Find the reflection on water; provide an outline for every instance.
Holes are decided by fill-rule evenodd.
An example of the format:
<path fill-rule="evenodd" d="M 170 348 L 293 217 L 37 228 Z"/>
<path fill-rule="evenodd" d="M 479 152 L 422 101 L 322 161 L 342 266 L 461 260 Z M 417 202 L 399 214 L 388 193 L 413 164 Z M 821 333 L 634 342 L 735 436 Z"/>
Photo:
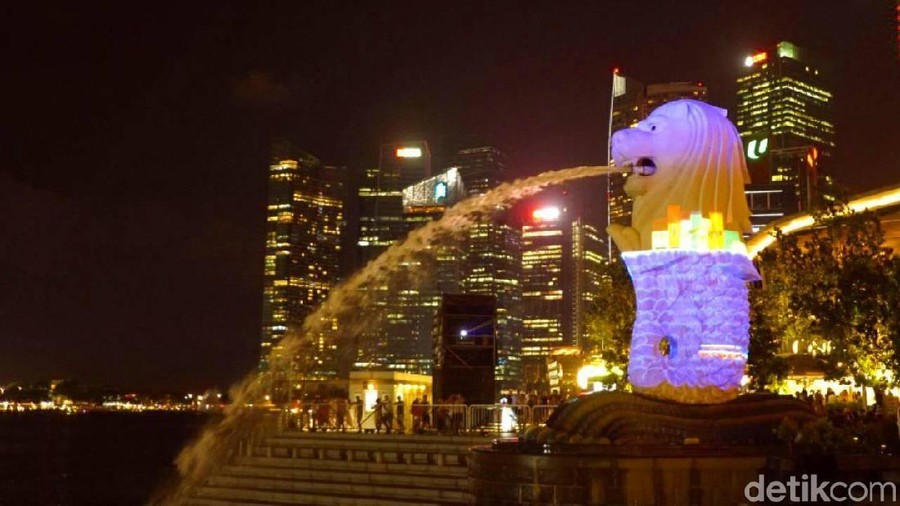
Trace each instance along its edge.
<path fill-rule="evenodd" d="M 29 412 L 25 413 L 0 413 L 0 505 L 138 505 L 146 503 L 161 482 L 175 479 L 177 474 L 173 462 L 180 448 L 201 429 L 209 419 L 209 415 L 190 412 L 157 412 L 143 413 L 97 412 L 80 415 L 67 415 L 55 412 Z"/>

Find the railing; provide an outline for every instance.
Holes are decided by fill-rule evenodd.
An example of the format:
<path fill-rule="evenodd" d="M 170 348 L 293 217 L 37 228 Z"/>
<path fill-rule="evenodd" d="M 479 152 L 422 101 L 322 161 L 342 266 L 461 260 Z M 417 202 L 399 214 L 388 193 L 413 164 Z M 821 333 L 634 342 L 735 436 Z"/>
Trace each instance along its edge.
<path fill-rule="evenodd" d="M 336 403 L 310 403 L 284 413 L 281 425 L 283 429 L 307 431 L 350 431 L 381 432 L 390 430 L 395 433 L 430 433 L 449 434 L 472 433 L 487 435 L 519 432 L 528 427 L 544 424 L 557 405 L 495 404 L 430 404 L 404 405 L 402 425 L 397 417 L 396 408 L 391 406 L 392 416 L 389 424 L 387 418 L 379 418 L 375 411 L 367 409 L 362 410 L 362 418 L 357 420 L 357 404 L 348 404 L 345 409 L 336 407 Z"/>
<path fill-rule="evenodd" d="M 527 405 L 495 404 L 488 405 L 472 405 L 468 407 L 470 413 L 468 431 L 473 432 L 480 432 L 484 434 L 490 434 L 513 433 L 525 428 L 531 418 L 531 408 Z"/>
<path fill-rule="evenodd" d="M 358 426 L 355 405 L 348 403 L 341 406 L 336 403 L 308 403 L 293 409 L 285 411 L 285 417 L 283 423 L 283 428 L 313 432 L 322 431 L 356 430 Z"/>
<path fill-rule="evenodd" d="M 226 450 L 225 462 L 235 456 L 248 456 L 252 454 L 252 449 L 270 436 L 283 430 L 285 417 L 283 412 L 278 412 L 271 410 L 244 408 L 248 410 L 238 416 L 246 417 L 247 422 L 238 425 L 235 435 L 237 445 Z"/>
<path fill-rule="evenodd" d="M 433 405 L 420 405 L 422 413 L 419 428 L 419 432 L 425 432 L 433 430 L 441 434 L 457 434 L 466 430 L 468 423 L 469 413 L 465 404 L 435 404 Z"/>
<path fill-rule="evenodd" d="M 557 407 L 557 405 L 535 405 L 530 407 L 530 414 L 531 416 L 528 422 L 529 426 L 545 424 L 550 416 Z"/>

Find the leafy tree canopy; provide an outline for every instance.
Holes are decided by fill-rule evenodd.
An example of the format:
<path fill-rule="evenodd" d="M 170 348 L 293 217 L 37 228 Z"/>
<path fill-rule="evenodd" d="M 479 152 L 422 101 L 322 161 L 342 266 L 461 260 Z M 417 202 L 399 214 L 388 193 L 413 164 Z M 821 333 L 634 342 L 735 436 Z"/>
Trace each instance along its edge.
<path fill-rule="evenodd" d="M 760 254 L 757 265 L 763 278 L 762 285 L 751 290 L 752 317 L 750 367 L 756 385 L 761 386 L 784 377 L 787 370 L 777 353 L 791 350 L 791 343 L 801 343 L 800 352 L 813 352 L 829 379 L 851 378 L 860 385 L 884 388 L 900 384 L 900 361 L 896 350 L 900 340 L 900 327 L 897 312 L 900 307 L 900 263 L 884 245 L 884 235 L 875 213 L 831 212 L 817 217 L 817 225 L 810 234 L 788 236 L 778 233 L 776 244 Z"/>

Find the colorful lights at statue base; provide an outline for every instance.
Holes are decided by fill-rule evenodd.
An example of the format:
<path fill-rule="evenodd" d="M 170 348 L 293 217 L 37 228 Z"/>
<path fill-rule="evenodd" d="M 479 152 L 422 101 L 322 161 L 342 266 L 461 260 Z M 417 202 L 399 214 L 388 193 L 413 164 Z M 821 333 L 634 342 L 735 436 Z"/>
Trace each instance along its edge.
<path fill-rule="evenodd" d="M 700 212 L 691 212 L 686 217 L 679 205 L 669 205 L 667 209 L 667 220 L 654 221 L 651 236 L 651 249 L 658 250 L 678 249 L 682 250 L 703 251 L 723 250 L 746 254 L 746 247 L 741 241 L 740 234 L 736 231 L 723 229 L 723 215 L 719 212 L 711 212 L 708 218 L 704 218 Z"/>

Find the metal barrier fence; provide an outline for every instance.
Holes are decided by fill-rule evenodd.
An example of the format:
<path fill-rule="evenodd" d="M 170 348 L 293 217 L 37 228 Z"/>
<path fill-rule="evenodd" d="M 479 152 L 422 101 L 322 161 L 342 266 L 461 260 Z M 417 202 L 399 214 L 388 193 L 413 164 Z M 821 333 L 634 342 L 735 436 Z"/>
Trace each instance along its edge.
<path fill-rule="evenodd" d="M 433 405 L 421 405 L 421 422 L 419 426 L 419 432 L 424 432 L 433 430 L 441 434 L 457 434 L 466 430 L 468 423 L 468 419 L 469 413 L 466 405 L 462 404 L 435 404 Z"/>
<path fill-rule="evenodd" d="M 557 405 L 493 404 L 464 405 L 460 404 L 428 404 L 404 405 L 402 420 L 398 415 L 395 405 L 390 405 L 379 413 L 371 409 L 351 403 L 330 402 L 326 403 L 307 403 L 285 412 L 280 425 L 285 429 L 307 431 L 351 431 L 380 432 L 457 434 L 467 432 L 487 435 L 519 432 L 528 427 L 544 424 Z"/>
<path fill-rule="evenodd" d="M 468 407 L 470 414 L 468 431 L 473 432 L 479 432 L 485 434 L 496 434 L 517 432 L 525 428 L 531 418 L 531 408 L 527 405 L 499 404 L 491 404 L 489 405 L 472 405 Z"/>
<path fill-rule="evenodd" d="M 536 425 L 541 425 L 546 423 L 550 416 L 557 407 L 557 405 L 537 405 L 531 406 L 530 413 L 529 426 Z"/>
<path fill-rule="evenodd" d="M 357 429 L 356 411 L 353 404 L 347 403 L 330 402 L 328 403 L 307 403 L 286 411 L 287 415 L 283 426 L 288 429 L 308 431 L 324 431 L 353 430 Z"/>

